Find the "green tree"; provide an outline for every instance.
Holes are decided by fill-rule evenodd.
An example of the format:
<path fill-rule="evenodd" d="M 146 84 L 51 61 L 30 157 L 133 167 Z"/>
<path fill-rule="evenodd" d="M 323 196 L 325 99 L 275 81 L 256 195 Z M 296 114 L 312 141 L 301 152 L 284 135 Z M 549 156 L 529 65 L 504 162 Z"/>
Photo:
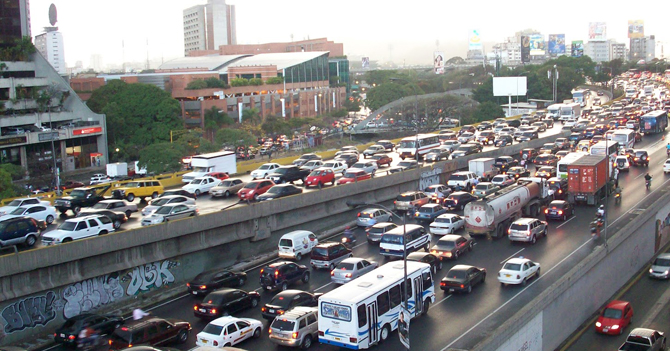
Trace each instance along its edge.
<path fill-rule="evenodd" d="M 235 149 L 239 147 L 244 147 L 245 151 L 250 145 L 256 145 L 257 139 L 253 135 L 245 131 L 238 129 L 227 128 L 218 130 L 215 137 L 215 141 L 217 145 L 221 145 L 225 147 L 231 147 Z"/>
<path fill-rule="evenodd" d="M 263 85 L 263 80 L 260 78 L 253 78 L 249 79 L 249 84 L 253 86 L 258 86 Z"/>
<path fill-rule="evenodd" d="M 282 84 L 284 81 L 283 77 L 270 77 L 266 79 L 265 83 L 268 84 Z"/>
<path fill-rule="evenodd" d="M 214 77 L 210 77 L 205 79 L 205 81 L 207 88 L 225 88 L 227 84 L 225 82 L 218 78 Z"/>
<path fill-rule="evenodd" d="M 372 111 L 376 110 L 389 103 L 404 97 L 412 95 L 413 93 L 412 89 L 408 86 L 397 83 L 386 83 L 377 86 L 369 90 L 366 100 L 366 104 Z M 422 94 L 422 91 L 417 91 L 417 94 Z"/>
<path fill-rule="evenodd" d="M 501 106 L 493 102 L 488 101 L 478 105 L 476 109 L 475 114 L 476 122 L 479 122 L 489 120 L 493 120 L 496 118 L 502 118 L 506 116 Z"/>
<path fill-rule="evenodd" d="M 0 165 L 0 170 L 7 172 L 12 180 L 19 180 L 23 179 L 26 173 L 26 170 L 22 167 L 21 166 L 9 163 L 5 163 Z"/>
<path fill-rule="evenodd" d="M 234 78 L 230 80 L 230 85 L 234 87 L 243 86 L 248 86 L 249 84 L 249 80 L 244 78 Z"/>
<path fill-rule="evenodd" d="M 194 90 L 203 89 L 207 88 L 207 84 L 204 80 L 200 79 L 196 79 L 188 83 L 186 87 L 187 90 Z"/>
<path fill-rule="evenodd" d="M 205 129 L 209 131 L 214 132 L 220 128 L 234 124 L 234 120 L 226 113 L 222 111 L 216 106 L 212 106 L 211 108 L 205 111 Z"/>
<path fill-rule="evenodd" d="M 20 39 L 15 40 L 14 44 L 6 47 L 0 48 L 0 61 L 27 61 L 30 57 L 30 56 L 36 52 L 36 49 L 32 42 L 32 38 L 29 36 L 25 36 Z"/>
<path fill-rule="evenodd" d="M 0 199 L 4 199 L 9 198 L 16 196 L 13 185 L 11 176 L 8 172 L 1 168 L 0 169 Z"/>
<path fill-rule="evenodd" d="M 141 167 L 146 167 L 147 172 L 152 172 L 157 174 L 164 173 L 175 172 L 180 170 L 182 166 L 181 162 L 182 158 L 187 154 L 180 143 L 161 142 L 144 147 L 140 152 L 138 166 Z"/>
<path fill-rule="evenodd" d="M 289 134 L 291 131 L 289 124 L 281 118 L 274 116 L 268 116 L 265 121 L 261 125 L 261 130 L 267 135 L 276 135 Z"/>
<path fill-rule="evenodd" d="M 246 109 L 242 111 L 242 122 L 245 123 L 252 124 L 250 125 L 257 126 L 261 121 L 261 117 L 258 110 L 256 108 L 252 108 L 250 109 Z"/>

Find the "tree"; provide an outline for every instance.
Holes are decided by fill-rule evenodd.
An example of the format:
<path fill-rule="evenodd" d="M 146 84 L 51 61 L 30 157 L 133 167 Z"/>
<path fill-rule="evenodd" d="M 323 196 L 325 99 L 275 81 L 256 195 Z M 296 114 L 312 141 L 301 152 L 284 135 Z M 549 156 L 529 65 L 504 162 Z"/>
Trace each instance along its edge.
<path fill-rule="evenodd" d="M 261 125 L 261 130 L 267 135 L 281 135 L 290 133 L 291 129 L 287 122 L 280 118 L 275 116 L 268 116 L 265 121 Z"/>
<path fill-rule="evenodd" d="M 475 116 L 476 122 L 486 121 L 489 120 L 493 120 L 497 118 L 502 118 L 506 116 L 501 106 L 493 102 L 488 101 L 478 105 L 476 109 Z"/>
<path fill-rule="evenodd" d="M 188 83 L 186 87 L 186 90 L 194 90 L 203 89 L 207 88 L 207 84 L 204 80 L 200 79 L 196 79 Z"/>
<path fill-rule="evenodd" d="M 234 124 L 234 121 L 229 115 L 222 111 L 216 106 L 212 106 L 211 108 L 205 111 L 205 129 L 210 132 L 213 133 L 220 128 Z"/>
<path fill-rule="evenodd" d="M 0 198 L 5 199 L 10 198 L 16 196 L 13 185 L 11 176 L 8 172 L 1 168 L 0 169 Z"/>
<path fill-rule="evenodd" d="M 367 94 L 366 103 L 369 108 L 374 111 L 391 102 L 413 94 L 412 89 L 408 86 L 396 83 L 385 83 L 369 90 Z M 417 91 L 417 94 L 422 94 L 422 92 Z"/>
<path fill-rule="evenodd" d="M 217 132 L 215 137 L 215 141 L 217 145 L 222 145 L 225 147 L 231 147 L 236 150 L 240 147 L 244 147 L 245 151 L 250 145 L 254 145 L 258 140 L 250 133 L 239 129 L 225 128 L 227 129 L 221 129 Z"/>
<path fill-rule="evenodd" d="M 455 56 L 446 61 L 445 64 L 449 65 L 453 64 L 453 65 L 466 63 L 465 62 L 465 61 L 462 57 L 458 56 Z"/>
<path fill-rule="evenodd" d="M 163 142 L 150 145 L 143 148 L 140 152 L 138 166 L 141 168 L 146 166 L 147 172 L 152 172 L 156 174 L 176 172 L 180 170 L 182 166 L 181 162 L 182 158 L 187 154 L 180 143 L 175 143 Z"/>
<path fill-rule="evenodd" d="M 258 110 L 256 108 L 252 108 L 250 109 L 246 109 L 242 111 L 242 122 L 250 124 L 254 126 L 258 125 L 261 121 L 261 117 Z"/>

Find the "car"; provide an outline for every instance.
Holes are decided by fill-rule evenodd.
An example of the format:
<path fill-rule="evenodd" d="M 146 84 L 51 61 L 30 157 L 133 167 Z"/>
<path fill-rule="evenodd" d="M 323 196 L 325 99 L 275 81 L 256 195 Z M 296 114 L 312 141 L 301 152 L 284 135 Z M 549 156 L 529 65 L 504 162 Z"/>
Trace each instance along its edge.
<path fill-rule="evenodd" d="M 276 184 L 271 180 L 265 179 L 263 180 L 254 180 L 246 184 L 243 188 L 238 191 L 238 198 L 243 201 L 257 200 L 259 196 L 263 194 L 272 187 Z"/>
<path fill-rule="evenodd" d="M 554 143 L 545 143 L 540 149 L 539 153 L 541 154 L 546 153 L 555 154 L 559 151 L 559 147 Z"/>
<path fill-rule="evenodd" d="M 632 158 L 631 162 L 633 166 L 644 166 L 648 167 L 650 159 L 650 158 L 647 151 L 645 150 L 638 150 L 640 149 L 636 150 Z"/>
<path fill-rule="evenodd" d="M 0 218 L 0 248 L 15 245 L 23 245 L 27 247 L 31 247 L 34 246 L 41 233 L 41 226 L 39 222 L 44 223 L 44 222 L 25 216 L 4 216 Z M 41 225 L 45 228 L 46 228 L 46 225 Z"/>
<path fill-rule="evenodd" d="M 205 296 L 202 302 L 196 303 L 193 308 L 194 316 L 201 318 L 215 318 L 233 314 L 251 308 L 257 307 L 260 301 L 261 297 L 259 293 L 255 291 L 248 292 L 239 289 L 229 288 L 223 288 L 212 292 Z"/>
<path fill-rule="evenodd" d="M 447 209 L 442 206 L 441 204 L 437 203 L 430 203 L 424 205 L 417 209 L 414 214 L 414 218 L 419 222 L 432 222 L 436 218 L 441 215 L 447 212 Z"/>
<path fill-rule="evenodd" d="M 483 121 L 476 127 L 478 131 L 482 131 L 489 130 L 493 128 L 493 124 L 492 123 L 487 121 Z"/>
<path fill-rule="evenodd" d="M 499 172 L 503 174 L 506 173 L 507 169 L 518 165 L 518 161 L 513 158 L 510 156 L 500 156 L 495 158 L 493 166 L 498 169 Z"/>
<path fill-rule="evenodd" d="M 428 151 L 424 156 L 424 160 L 427 162 L 437 162 L 441 160 L 447 160 L 450 154 L 449 150 L 445 147 L 441 146 L 442 147 L 435 148 Z"/>
<path fill-rule="evenodd" d="M 325 268 L 331 270 L 340 262 L 348 257 L 353 257 L 352 250 L 340 242 L 322 242 L 313 247 L 310 256 L 310 264 L 313 269 Z"/>
<path fill-rule="evenodd" d="M 514 166 L 516 167 L 510 167 L 507 172 L 506 174 L 512 176 L 516 179 L 518 179 L 522 177 L 529 177 L 530 173 L 526 168 L 518 166 Z"/>
<path fill-rule="evenodd" d="M 568 150 L 559 150 L 555 155 L 561 159 L 566 156 L 572 151 Z"/>
<path fill-rule="evenodd" d="M 264 193 L 257 197 L 256 201 L 262 202 L 263 201 L 267 201 L 299 194 L 303 193 L 303 190 L 292 184 L 279 184 L 273 186 Z"/>
<path fill-rule="evenodd" d="M 378 154 L 387 152 L 386 148 L 382 145 L 371 145 L 371 146 L 364 150 L 363 153 L 364 158 Z"/>
<path fill-rule="evenodd" d="M 487 270 L 484 268 L 467 265 L 460 265 L 460 264 L 452 267 L 446 275 L 440 282 L 440 289 L 446 293 L 463 292 L 471 293 L 473 286 L 485 282 Z"/>
<path fill-rule="evenodd" d="M 346 167 L 350 167 L 354 164 L 359 161 L 359 156 L 356 152 L 356 154 L 352 153 L 345 153 L 335 157 L 334 161 L 339 161 L 343 162 L 348 166 Z"/>
<path fill-rule="evenodd" d="M 0 207 L 0 216 L 6 215 L 13 211 L 18 207 L 25 207 L 31 205 L 36 205 L 51 206 L 50 202 L 46 201 L 41 201 L 39 198 L 35 197 L 33 198 L 20 198 L 10 201 L 7 205 Z"/>
<path fill-rule="evenodd" d="M 104 174 L 95 174 L 90 178 L 89 183 L 89 185 L 94 185 L 113 182 L 112 181 L 114 180 L 112 178 Z"/>
<path fill-rule="evenodd" d="M 138 212 L 138 208 L 136 204 L 120 199 L 116 199 L 114 200 L 103 200 L 89 208 L 85 208 L 80 211 L 80 214 L 83 213 L 95 212 L 95 210 L 108 210 L 125 213 L 128 219 L 131 217 L 132 213 Z"/>
<path fill-rule="evenodd" d="M 229 270 L 227 269 L 216 269 L 203 272 L 199 274 L 194 278 L 185 284 L 190 294 L 197 296 L 200 295 L 205 295 L 217 289 L 229 287 L 240 287 L 244 285 L 247 279 L 247 274 L 243 272 Z"/>
<path fill-rule="evenodd" d="M 540 154 L 533 148 L 524 148 L 524 149 L 520 151 L 520 158 L 528 162 L 534 162 L 534 159 Z"/>
<path fill-rule="evenodd" d="M 396 167 L 397 168 L 401 169 L 402 171 L 411 169 L 415 169 L 418 168 L 418 162 L 415 160 L 403 160 L 399 162 Z"/>
<path fill-rule="evenodd" d="M 311 186 L 315 186 L 321 188 L 324 184 L 329 183 L 332 185 L 335 185 L 335 174 L 332 169 L 328 168 L 318 168 L 320 169 L 313 170 L 308 176 L 305 181 L 304 185 L 306 189 Z"/>
<path fill-rule="evenodd" d="M 222 181 L 227 179 L 231 176 L 226 172 L 210 172 L 208 173 L 207 173 L 203 176 L 207 176 L 215 178 Z"/>
<path fill-rule="evenodd" d="M 307 349 L 311 346 L 313 342 L 318 340 L 318 308 L 297 306 L 288 311 L 279 318 L 275 318 L 272 322 L 268 331 L 270 341 L 281 346 L 292 347 L 299 347 L 303 349 Z"/>
<path fill-rule="evenodd" d="M 490 182 L 483 182 L 479 183 L 473 188 L 472 193 L 475 197 L 482 198 L 490 194 L 492 194 L 500 190 L 500 187 Z"/>
<path fill-rule="evenodd" d="M 429 228 L 429 232 L 434 235 L 439 235 L 454 234 L 458 230 L 465 226 L 465 220 L 460 216 L 456 214 L 447 213 L 439 215 L 430 225 Z"/>
<path fill-rule="evenodd" d="M 314 294 L 309 292 L 298 290 L 286 290 L 281 292 L 280 292 L 261 308 L 262 317 L 265 319 L 272 320 L 276 317 L 285 313 L 295 307 L 301 306 L 308 307 L 316 307 L 318 303 L 318 298 L 323 294 L 319 293 Z"/>
<path fill-rule="evenodd" d="M 195 205 L 195 199 L 181 195 L 170 195 L 151 200 L 142 210 L 142 216 L 148 216 L 150 215 L 161 206 L 170 204 L 181 203 L 189 205 Z"/>
<path fill-rule="evenodd" d="M 367 208 L 357 214 L 356 225 L 366 227 L 371 226 L 377 223 L 386 222 L 390 221 L 392 218 L 392 214 L 384 209 L 372 208 Z"/>
<path fill-rule="evenodd" d="M 599 315 L 595 324 L 595 331 L 598 333 L 613 335 L 621 335 L 626 327 L 631 323 L 633 316 L 633 309 L 630 303 L 626 301 L 615 300 L 608 303 Z"/>
<path fill-rule="evenodd" d="M 506 122 L 508 121 L 504 121 L 504 122 L 498 124 L 493 127 L 493 132 L 499 135 L 500 131 L 501 131 L 505 128 L 509 127 L 509 126 Z"/>
<path fill-rule="evenodd" d="M 512 175 L 506 174 L 500 174 L 495 176 L 491 179 L 491 183 L 499 187 L 499 188 L 503 188 L 508 186 L 514 184 L 516 180 Z"/>
<path fill-rule="evenodd" d="M 438 203 L 442 203 L 443 199 L 447 196 L 452 193 L 452 189 L 447 186 L 443 184 L 433 184 L 424 189 L 423 193 L 430 197 L 431 201 Z"/>
<path fill-rule="evenodd" d="M 473 201 L 478 199 L 469 192 L 460 191 L 456 191 L 448 196 L 444 201 L 444 206 L 449 210 L 454 210 L 456 209 L 463 210 L 466 204 Z"/>
<path fill-rule="evenodd" d="M 587 128 L 581 132 L 584 139 L 589 139 L 596 135 L 597 131 L 595 128 L 596 127 L 589 127 Z"/>
<path fill-rule="evenodd" d="M 275 170 L 281 166 L 280 164 L 276 163 L 267 163 L 262 165 L 257 169 L 251 172 L 252 181 L 253 180 L 260 179 L 266 179 L 269 174 L 274 173 Z"/>
<path fill-rule="evenodd" d="M 551 117 L 545 116 L 539 121 L 546 124 L 546 128 L 553 128 L 554 126 L 554 121 Z"/>
<path fill-rule="evenodd" d="M 68 180 L 60 184 L 60 188 L 61 190 L 72 189 L 85 186 L 85 184 L 81 182 L 72 180 Z"/>
<path fill-rule="evenodd" d="M 494 146 L 497 147 L 502 147 L 513 144 L 513 137 L 509 135 L 501 135 L 503 136 L 498 136 L 494 142 Z"/>
<path fill-rule="evenodd" d="M 649 277 L 651 278 L 666 279 L 670 278 L 670 253 L 661 253 L 656 257 L 649 270 Z"/>
<path fill-rule="evenodd" d="M 475 134 L 474 133 L 476 132 L 476 128 L 472 125 L 465 125 L 461 127 L 462 128 L 458 131 L 458 135 L 461 136 L 462 134 L 467 132 Z"/>
<path fill-rule="evenodd" d="M 537 139 L 539 138 L 539 133 L 535 130 L 529 130 L 521 133 L 516 139 L 519 142 L 524 142 Z"/>
<path fill-rule="evenodd" d="M 271 291 L 280 289 L 281 291 L 287 290 L 289 286 L 301 280 L 305 284 L 309 282 L 310 277 L 310 273 L 307 266 L 297 264 L 297 263 L 286 261 L 280 261 L 269 264 L 260 270 L 260 285 L 263 290 Z"/>
<path fill-rule="evenodd" d="M 509 285 L 515 285 L 519 284 L 526 285 L 528 281 L 534 277 L 540 277 L 540 264 L 523 257 L 519 257 L 517 258 L 511 258 L 504 263 L 503 266 L 499 272 L 497 277 L 502 286 Z"/>
<path fill-rule="evenodd" d="M 99 335 L 108 335 L 125 323 L 123 317 L 115 315 L 102 315 L 90 313 L 83 313 L 70 318 L 67 318 L 63 324 L 54 331 L 54 341 L 58 344 L 74 347 L 78 345 L 80 332 L 86 327 L 90 327 L 95 330 L 96 330 Z"/>
<path fill-rule="evenodd" d="M 399 226 L 391 222 L 379 222 L 375 224 L 365 228 L 368 243 L 375 243 L 373 242 L 379 243 L 383 234 Z"/>
<path fill-rule="evenodd" d="M 461 143 L 459 141 L 455 140 L 447 140 L 443 142 L 442 143 L 441 145 L 445 147 L 451 153 L 457 149 L 461 146 Z"/>
<path fill-rule="evenodd" d="M 618 351 L 661 351 L 666 350 L 666 343 L 667 341 L 664 333 L 656 330 L 644 328 L 636 328 L 631 331 L 623 344 L 619 347 Z"/>
<path fill-rule="evenodd" d="M 397 211 L 407 211 L 411 209 L 418 208 L 430 202 L 430 197 L 422 191 L 409 191 L 398 195 L 394 202 L 394 206 Z"/>
<path fill-rule="evenodd" d="M 548 223 L 535 218 L 519 218 L 511 224 L 508 230 L 508 237 L 511 243 L 519 241 L 522 242 L 528 242 L 535 244 L 538 237 L 546 237 L 548 233 Z"/>
<path fill-rule="evenodd" d="M 195 200 L 196 196 L 182 189 L 173 189 L 169 190 L 165 190 L 159 197 L 160 198 L 169 196 L 178 195 L 184 196 Z"/>
<path fill-rule="evenodd" d="M 448 141 L 456 141 L 457 137 L 457 133 L 455 131 L 451 130 L 440 130 L 438 136 L 439 141 L 443 143 L 443 142 Z"/>
<path fill-rule="evenodd" d="M 170 222 L 168 221 L 198 216 L 199 210 L 195 205 L 189 205 L 185 203 L 171 203 L 162 206 L 157 209 L 151 214 L 144 217 L 141 221 L 141 226 L 146 226 Z"/>
<path fill-rule="evenodd" d="M 494 144 L 495 144 L 496 134 L 492 131 L 482 131 L 484 132 L 480 132 L 476 139 L 477 139 L 477 141 L 485 145 Z"/>
<path fill-rule="evenodd" d="M 599 96 L 603 96 L 604 95 L 603 91 L 598 91 L 597 94 Z"/>
<path fill-rule="evenodd" d="M 477 175 L 473 172 L 460 171 L 462 172 L 456 172 L 450 175 L 449 179 L 447 181 L 447 186 L 456 189 L 470 189 L 474 187 L 477 177 Z"/>
<path fill-rule="evenodd" d="M 569 216 L 574 216 L 574 206 L 570 202 L 563 200 L 553 200 L 547 207 L 544 211 L 545 215 L 545 218 L 547 221 L 551 219 L 556 220 L 561 220 L 565 221 Z"/>
<path fill-rule="evenodd" d="M 559 159 L 556 155 L 544 153 L 539 155 L 535 158 L 533 162 L 536 166 L 536 167 L 545 166 L 550 166 L 554 168 L 556 168 Z"/>
<path fill-rule="evenodd" d="M 99 215 L 108 217 L 112 222 L 113 228 L 116 230 L 120 229 L 121 225 L 127 222 L 128 218 L 125 213 L 111 210 L 100 209 L 96 210 L 90 210 L 85 213 L 79 213 L 76 217 L 83 217 L 93 215 Z"/>
<path fill-rule="evenodd" d="M 331 271 L 331 282 L 338 284 L 344 284 L 361 276 L 377 268 L 378 263 L 361 258 L 350 257 L 343 260 Z"/>
<path fill-rule="evenodd" d="M 183 186 L 182 185 L 182 189 L 187 191 L 196 195 L 196 197 L 204 193 L 208 193 L 212 188 L 220 184 L 222 182 L 216 178 L 209 176 L 205 176 L 203 177 L 195 178 L 189 183 Z"/>
<path fill-rule="evenodd" d="M 559 149 L 562 150 L 569 149 L 570 147 L 570 143 L 567 138 L 557 138 L 554 142 Z"/>
<path fill-rule="evenodd" d="M 312 171 L 321 167 L 324 163 L 320 160 L 311 160 L 307 162 L 300 167 L 301 170 L 305 170 Z"/>
<path fill-rule="evenodd" d="M 368 173 L 361 169 L 348 169 L 345 173 L 337 182 L 338 185 L 344 185 L 342 184 L 352 183 L 360 181 L 367 180 L 372 178 L 372 174 Z"/>
<path fill-rule="evenodd" d="M 253 338 L 260 338 L 262 332 L 263 326 L 262 322 L 258 320 L 249 318 L 239 318 L 231 316 L 225 316 L 216 319 L 207 324 L 201 332 L 197 334 L 196 341 L 196 346 L 212 346 L 217 348 L 233 346 L 245 340 Z"/>
<path fill-rule="evenodd" d="M 376 162 L 372 161 L 360 161 L 362 162 L 358 162 L 353 165 L 349 167 L 348 171 L 353 172 L 358 170 L 362 170 L 366 173 L 370 174 L 374 174 L 378 168 L 378 166 Z"/>
<path fill-rule="evenodd" d="M 667 158 L 663 165 L 663 170 L 664 174 L 668 174 L 666 173 L 670 172 L 670 158 Z"/>
<path fill-rule="evenodd" d="M 330 161 L 326 161 L 319 169 L 327 169 L 332 170 L 333 173 L 338 174 L 343 174 L 347 170 L 348 166 L 345 162 L 334 160 Z"/>
<path fill-rule="evenodd" d="M 212 198 L 219 197 L 229 197 L 232 195 L 237 194 L 238 191 L 244 187 L 245 183 L 239 178 L 230 178 L 220 182 L 215 186 L 210 189 L 210 193 Z"/>
<path fill-rule="evenodd" d="M 437 272 L 442 269 L 443 265 L 442 261 L 435 255 L 431 253 L 427 252 L 422 252 L 416 251 L 407 255 L 407 261 L 412 261 L 425 263 L 430 265 L 434 277 Z"/>
<path fill-rule="evenodd" d="M 506 128 L 502 128 L 498 133 L 498 136 L 503 136 L 508 135 L 513 137 L 513 136 L 517 129 L 513 127 L 504 127 Z"/>
<path fill-rule="evenodd" d="M 547 183 L 549 187 L 549 195 L 553 195 L 555 199 L 565 199 L 567 192 L 568 182 L 567 178 L 552 177 L 547 180 Z"/>
<path fill-rule="evenodd" d="M 307 153 L 309 154 L 304 154 L 302 155 L 297 159 L 292 162 L 293 165 L 300 167 L 304 165 L 306 163 L 311 160 L 322 160 L 321 156 L 318 155 L 313 153 Z"/>
<path fill-rule="evenodd" d="M 536 177 L 548 179 L 554 177 L 556 177 L 556 167 L 548 166 L 544 166 L 540 168 L 535 172 L 534 176 Z"/>
<path fill-rule="evenodd" d="M 148 197 L 154 199 L 164 192 L 164 186 L 157 180 L 143 180 L 139 181 L 132 181 L 121 185 L 120 187 L 114 188 L 113 192 L 114 198 L 124 198 L 130 202 L 133 202 L 135 198 L 139 198 L 143 200 Z"/>
<path fill-rule="evenodd" d="M 474 239 L 468 234 L 462 235 L 448 234 L 443 236 L 430 248 L 430 252 L 441 260 L 446 258 L 451 259 L 458 259 L 460 255 L 472 250 L 474 246 Z"/>
<path fill-rule="evenodd" d="M 537 128 L 538 132 L 545 132 L 547 129 L 548 128 L 546 123 L 544 122 L 535 122 L 530 125 Z"/>
<path fill-rule="evenodd" d="M 335 156 L 337 156 L 344 153 L 353 153 L 357 155 L 359 154 L 359 152 L 356 146 L 355 146 L 350 145 L 341 147 L 338 152 L 336 152 Z"/>
<path fill-rule="evenodd" d="M 27 204 L 23 206 L 17 207 L 5 216 L 0 217 L 0 220 L 4 219 L 4 217 L 10 218 L 21 217 L 29 217 L 37 221 L 44 222 L 47 226 L 53 223 L 56 217 L 56 208 L 52 206 L 49 206 L 41 204 Z"/>
<path fill-rule="evenodd" d="M 144 318 L 144 319 L 129 321 L 119 328 L 115 329 L 109 339 L 109 346 L 111 350 L 119 350 L 128 348 L 134 345 L 141 345 L 160 346 L 174 343 L 183 344 L 188 340 L 189 334 L 192 329 L 190 323 L 173 319 L 166 319 L 155 317 Z"/>
<path fill-rule="evenodd" d="M 107 216 L 97 215 L 91 215 L 83 217 L 72 218 L 65 220 L 57 229 L 47 233 L 42 236 L 42 244 L 47 246 L 70 242 L 74 240 L 84 239 L 90 237 L 102 235 L 113 232 L 115 231 L 112 221 Z"/>
<path fill-rule="evenodd" d="M 393 160 L 391 157 L 385 154 L 377 154 L 372 156 L 371 155 L 371 160 L 373 160 L 377 163 L 378 167 L 385 165 L 390 167 Z"/>
<path fill-rule="evenodd" d="M 378 145 L 382 145 L 388 151 L 393 151 L 395 145 L 392 141 L 388 140 L 380 140 L 375 143 Z"/>
<path fill-rule="evenodd" d="M 464 144 L 468 142 L 476 140 L 475 139 L 475 134 L 470 132 L 464 132 L 459 136 L 457 140 L 462 144 Z"/>
<path fill-rule="evenodd" d="M 620 171 L 629 171 L 630 169 L 631 164 L 630 159 L 632 158 L 627 155 L 618 155 L 615 160 L 615 164 L 617 168 Z"/>

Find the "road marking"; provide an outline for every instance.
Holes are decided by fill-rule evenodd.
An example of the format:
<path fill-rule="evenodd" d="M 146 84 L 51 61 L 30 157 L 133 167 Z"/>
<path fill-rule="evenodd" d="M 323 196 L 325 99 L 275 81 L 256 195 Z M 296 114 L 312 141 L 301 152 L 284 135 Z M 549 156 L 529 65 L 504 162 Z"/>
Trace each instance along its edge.
<path fill-rule="evenodd" d="M 637 208 L 639 204 L 645 200 L 645 199 L 653 194 L 664 186 L 670 179 L 667 180 L 661 184 L 661 186 L 652 191 L 642 199 L 639 201 L 634 205 L 630 207 L 630 209 L 618 217 L 613 221 L 608 224 L 608 226 L 610 226 L 617 222 L 618 220 L 622 218 L 633 210 Z"/>
<path fill-rule="evenodd" d="M 573 215 L 569 220 L 565 221 L 561 224 L 556 227 L 556 229 L 557 229 L 568 223 L 570 221 L 574 219 L 575 218 L 577 217 Z"/>
<path fill-rule="evenodd" d="M 499 263 L 502 264 L 511 258 L 516 256 L 516 255 L 526 249 L 524 248 L 521 249 L 515 253 L 508 257 Z"/>
<path fill-rule="evenodd" d="M 442 302 L 448 299 L 454 295 L 451 294 L 449 294 L 441 300 L 435 303 L 434 306 L 436 306 Z"/>
<path fill-rule="evenodd" d="M 439 351 L 445 351 L 450 348 L 450 347 L 468 334 L 477 327 L 496 313 L 503 308 L 512 301 L 525 291 L 531 287 L 537 282 L 560 265 L 569 258 L 575 253 L 591 242 L 590 237 L 588 240 L 564 258 L 551 268 L 520 291 L 477 323 L 461 335 Z"/>
<path fill-rule="evenodd" d="M 330 285 L 334 283 L 332 282 L 330 282 L 318 288 L 314 289 L 314 291 L 317 291 Z"/>

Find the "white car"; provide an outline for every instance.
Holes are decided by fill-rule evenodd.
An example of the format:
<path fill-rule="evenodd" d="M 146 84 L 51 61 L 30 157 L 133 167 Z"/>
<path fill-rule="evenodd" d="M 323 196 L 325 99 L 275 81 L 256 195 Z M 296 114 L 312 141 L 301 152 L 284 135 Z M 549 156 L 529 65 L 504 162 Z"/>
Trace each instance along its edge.
<path fill-rule="evenodd" d="M 206 177 L 195 178 L 189 183 L 183 186 L 182 189 L 188 192 L 197 196 L 203 193 L 209 192 L 210 189 L 222 182 L 218 179 L 210 176 L 204 176 Z"/>
<path fill-rule="evenodd" d="M 378 165 L 376 161 L 361 161 L 352 165 L 348 170 L 353 172 L 356 170 L 363 170 L 365 173 L 370 174 L 374 174 L 377 169 L 378 169 Z"/>
<path fill-rule="evenodd" d="M 506 128 L 502 128 L 498 134 L 498 136 L 502 136 L 507 135 L 513 136 L 516 131 L 516 128 L 512 127 L 504 127 Z"/>
<path fill-rule="evenodd" d="M 670 172 L 670 158 L 668 158 L 663 165 L 663 168 L 664 174 Z"/>
<path fill-rule="evenodd" d="M 252 180 L 258 179 L 262 179 L 267 178 L 267 175 L 274 173 L 275 169 L 279 168 L 281 165 L 277 163 L 267 163 L 262 165 L 257 169 L 251 172 Z"/>
<path fill-rule="evenodd" d="M 624 155 L 621 155 L 616 157 L 615 164 L 617 168 L 621 171 L 628 171 L 630 170 L 630 166 L 629 157 Z"/>
<path fill-rule="evenodd" d="M 540 273 L 540 264 L 520 256 L 519 258 L 512 258 L 505 262 L 502 269 L 498 272 L 498 280 L 502 285 L 511 284 L 519 284 L 526 285 L 528 280 L 534 277 L 539 277 Z"/>
<path fill-rule="evenodd" d="M 430 224 L 429 228 L 429 232 L 434 235 L 440 235 L 453 234 L 459 229 L 464 228 L 465 221 L 462 217 L 456 214 L 447 213 L 439 216 Z"/>
<path fill-rule="evenodd" d="M 312 160 L 305 163 L 305 164 L 300 167 L 300 169 L 305 170 L 307 170 L 311 171 L 321 167 L 322 165 L 323 167 L 323 162 L 320 160 Z"/>
<path fill-rule="evenodd" d="M 181 203 L 175 203 L 169 204 L 160 207 L 149 216 L 144 217 L 141 222 L 141 226 L 145 226 L 157 224 L 188 217 L 194 217 L 198 215 L 199 211 L 195 205 L 189 205 Z"/>
<path fill-rule="evenodd" d="M 40 204 L 46 206 L 52 205 L 46 201 L 40 201 L 39 198 L 18 198 L 20 199 L 15 199 L 8 203 L 7 205 L 0 207 L 0 216 L 8 214 L 16 209 L 16 208 L 31 205 L 35 205 Z"/>
<path fill-rule="evenodd" d="M 447 140 L 443 142 L 442 141 L 442 145 L 449 150 L 450 154 L 461 146 L 461 143 L 459 141 L 455 140 Z"/>
<path fill-rule="evenodd" d="M 159 208 L 164 205 L 176 203 L 183 203 L 189 205 L 195 205 L 195 199 L 181 195 L 168 195 L 150 201 L 147 206 L 142 209 L 142 216 L 148 216 L 152 214 Z"/>
<path fill-rule="evenodd" d="M 14 217 L 27 216 L 37 220 L 41 220 L 48 224 L 52 224 L 56 217 L 56 208 L 52 206 L 49 206 L 41 204 L 35 205 L 27 205 L 18 207 L 7 215 L 9 217 Z"/>
<path fill-rule="evenodd" d="M 514 184 L 516 180 L 515 179 L 514 177 L 506 174 L 500 174 L 502 175 L 497 175 L 492 178 L 491 183 L 501 188 Z"/>
<path fill-rule="evenodd" d="M 70 242 L 72 241 L 106 234 L 114 231 L 113 223 L 107 216 L 99 215 L 91 215 L 89 216 L 80 217 L 68 219 L 64 222 L 55 230 L 48 232 L 42 236 L 42 243 L 47 246 L 52 245 Z"/>
<path fill-rule="evenodd" d="M 339 161 L 327 161 L 319 168 L 322 169 L 330 169 L 336 174 L 340 174 L 338 173 L 344 174 L 344 173 L 348 168 L 347 164 L 345 162 Z"/>
<path fill-rule="evenodd" d="M 198 333 L 196 337 L 196 346 L 209 346 L 221 348 L 229 346 L 233 346 L 247 339 L 260 337 L 262 332 L 263 326 L 261 321 L 249 318 L 239 318 L 231 316 L 226 316 L 215 319 L 206 325 L 202 332 Z"/>
<path fill-rule="evenodd" d="M 475 139 L 475 133 L 465 132 L 458 137 L 458 142 L 461 142 L 459 143 L 464 144 L 468 142 L 476 140 Z"/>

